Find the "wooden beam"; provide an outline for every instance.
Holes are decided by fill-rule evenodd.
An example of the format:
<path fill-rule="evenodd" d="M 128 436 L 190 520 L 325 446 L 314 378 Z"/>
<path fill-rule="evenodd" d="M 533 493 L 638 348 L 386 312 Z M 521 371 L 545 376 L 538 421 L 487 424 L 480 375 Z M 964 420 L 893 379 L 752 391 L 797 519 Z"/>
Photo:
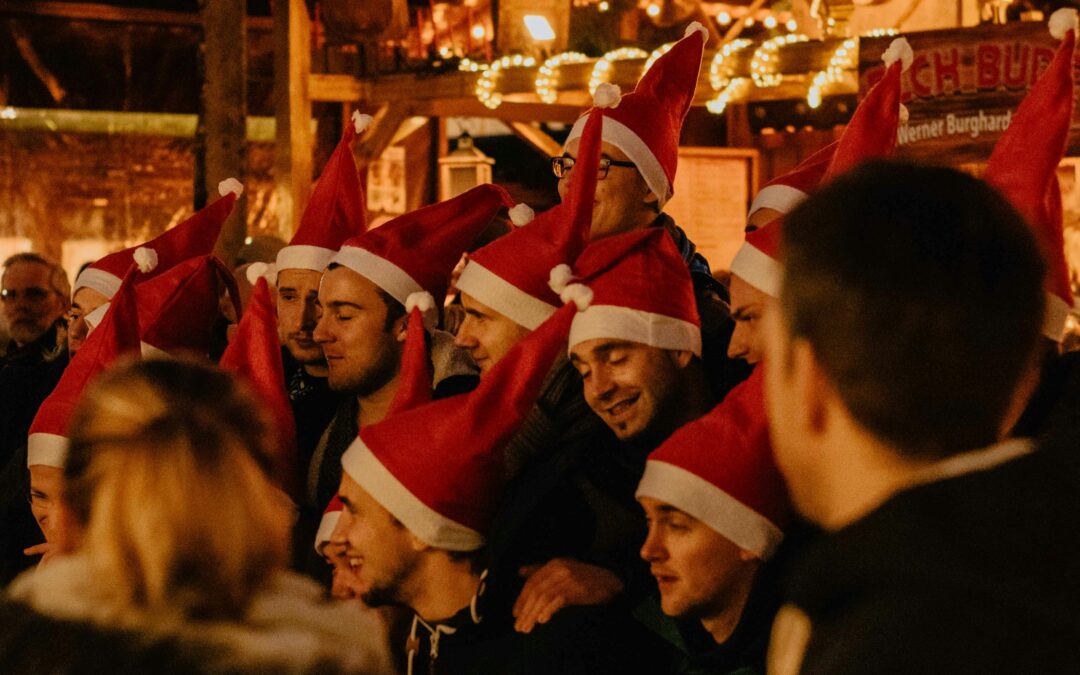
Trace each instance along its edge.
<path fill-rule="evenodd" d="M 355 102 L 361 100 L 363 89 L 359 80 L 352 75 L 311 73 L 309 83 L 310 97 L 312 101 L 327 102 Z"/>
<path fill-rule="evenodd" d="M 246 0 L 200 0 L 203 21 L 204 53 L 202 108 L 205 127 L 205 168 L 203 174 L 206 192 L 210 200 L 218 198 L 217 184 L 230 176 L 243 181 L 246 159 L 246 33 L 243 19 L 246 14 Z M 242 194 L 236 208 L 224 225 L 214 252 L 231 266 L 246 237 L 245 199 Z"/>
<path fill-rule="evenodd" d="M 156 113 L 61 109 L 43 109 L 14 107 L 6 109 L 0 117 L 0 130 L 35 131 L 63 133 L 148 136 L 158 136 L 190 139 L 195 136 L 198 119 L 196 114 Z M 248 116 L 245 121 L 247 142 L 274 143 L 276 121 L 271 117 Z"/>
<path fill-rule="evenodd" d="M 202 23 L 199 13 L 194 13 L 137 8 L 128 8 L 98 3 L 53 1 L 47 0 L 0 0 L 0 16 L 17 16 L 46 17 L 103 22 L 148 24 L 201 27 Z M 271 30 L 272 20 L 265 17 L 246 17 L 246 23 L 249 29 L 265 31 Z"/>
<path fill-rule="evenodd" d="M 509 125 L 513 132 L 543 156 L 552 157 L 561 154 L 562 150 L 561 145 L 535 124 L 514 121 L 510 121 Z"/>
<path fill-rule="evenodd" d="M 311 100 L 309 91 L 311 26 L 304 0 L 277 0 L 273 3 L 274 37 L 274 99 L 276 124 L 275 173 L 275 194 L 277 205 L 279 235 L 288 241 L 298 227 L 311 189 L 313 166 L 313 134 L 311 130 Z"/>
<path fill-rule="evenodd" d="M 365 170 L 368 164 L 378 159 L 386 148 L 390 146 L 400 126 L 411 116 L 411 112 L 404 106 L 398 105 L 383 104 L 373 116 L 373 121 L 365 133 L 361 141 L 354 150 L 354 156 L 361 171 Z"/>

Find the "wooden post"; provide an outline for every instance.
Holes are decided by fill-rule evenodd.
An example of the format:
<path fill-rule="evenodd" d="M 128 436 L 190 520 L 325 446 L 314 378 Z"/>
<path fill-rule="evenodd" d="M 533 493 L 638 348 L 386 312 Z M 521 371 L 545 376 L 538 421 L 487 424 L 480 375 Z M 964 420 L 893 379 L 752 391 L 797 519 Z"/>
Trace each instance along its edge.
<path fill-rule="evenodd" d="M 210 202 L 218 197 L 217 184 L 230 176 L 243 181 L 246 155 L 246 0 L 201 0 L 200 7 L 203 23 L 204 44 L 202 102 L 205 131 L 204 186 Z M 233 263 L 246 235 L 245 201 L 242 196 L 234 212 L 225 224 L 214 252 L 228 264 Z"/>
<path fill-rule="evenodd" d="M 273 0 L 274 59 L 274 98 L 276 125 L 275 168 L 275 188 L 279 233 L 287 242 L 298 227 L 311 190 L 313 165 L 313 136 L 311 130 L 311 100 L 309 82 L 311 65 L 310 44 L 311 24 L 304 0 Z"/>

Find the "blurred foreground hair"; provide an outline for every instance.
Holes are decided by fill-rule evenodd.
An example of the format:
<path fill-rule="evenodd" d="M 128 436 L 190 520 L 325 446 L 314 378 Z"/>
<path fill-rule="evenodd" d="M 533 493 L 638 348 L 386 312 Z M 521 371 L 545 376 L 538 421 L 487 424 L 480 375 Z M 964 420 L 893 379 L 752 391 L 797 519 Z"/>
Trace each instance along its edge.
<path fill-rule="evenodd" d="M 286 565 L 291 514 L 286 497 L 274 488 L 266 472 L 268 426 L 261 410 L 231 376 L 212 366 L 190 360 L 156 359 L 118 364 L 89 386 L 73 415 L 64 499 L 83 533 L 81 548 L 118 610 L 165 612 L 194 620 L 241 616 L 252 596 Z"/>

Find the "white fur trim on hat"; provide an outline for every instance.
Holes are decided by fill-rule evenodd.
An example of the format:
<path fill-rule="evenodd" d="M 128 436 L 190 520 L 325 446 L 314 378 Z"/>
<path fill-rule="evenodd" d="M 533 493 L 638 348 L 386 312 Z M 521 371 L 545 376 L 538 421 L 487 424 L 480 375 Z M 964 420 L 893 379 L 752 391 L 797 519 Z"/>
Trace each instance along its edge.
<path fill-rule="evenodd" d="M 238 198 L 243 192 L 243 185 L 238 179 L 231 177 L 221 181 L 218 186 L 219 195 L 223 197 L 230 193 L 235 194 Z"/>
<path fill-rule="evenodd" d="M 1078 24 L 1078 16 L 1076 8 L 1064 7 L 1053 12 L 1048 21 L 1048 28 L 1051 36 L 1058 40 L 1063 39 L 1069 30 L 1077 30 Z"/>
<path fill-rule="evenodd" d="M 737 275 L 752 286 L 774 298 L 779 298 L 782 279 L 782 267 L 780 263 L 750 244 L 744 242 L 736 254 L 731 264 L 730 270 L 733 275 Z"/>
<path fill-rule="evenodd" d="M 898 37 L 892 41 L 887 49 L 882 55 L 882 59 L 887 67 L 899 60 L 901 63 L 901 70 L 905 71 L 909 69 L 913 61 L 914 56 L 912 48 L 906 38 L 902 37 Z"/>
<path fill-rule="evenodd" d="M 1062 298 L 1052 293 L 1046 293 L 1046 307 L 1043 324 L 1043 334 L 1050 339 L 1059 343 L 1064 340 L 1065 330 L 1070 308 Z"/>
<path fill-rule="evenodd" d="M 92 267 L 87 267 L 77 277 L 73 291 L 77 291 L 81 288 L 88 288 L 97 291 L 110 298 L 118 291 L 121 284 L 121 279 L 111 273 Z"/>
<path fill-rule="evenodd" d="M 337 510 L 324 513 L 321 519 L 314 541 L 314 547 L 317 553 L 322 555 L 324 546 L 329 543 L 334 530 L 336 527 L 341 515 L 341 511 Z"/>
<path fill-rule="evenodd" d="M 697 519 L 744 550 L 750 551 L 766 561 L 775 551 L 783 539 L 783 532 L 768 519 L 712 483 L 683 468 L 666 462 L 649 460 L 635 495 L 654 498 L 669 504 Z"/>
<path fill-rule="evenodd" d="M 596 88 L 593 95 L 593 102 L 595 107 L 602 108 L 616 108 L 621 101 L 621 91 L 618 86 L 610 83 L 602 82 Z"/>
<path fill-rule="evenodd" d="M 433 296 L 428 291 L 420 291 L 412 293 L 408 296 L 404 305 L 407 314 L 410 314 L 414 308 L 420 310 L 425 329 L 429 332 L 434 330 L 438 322 L 438 314 Z"/>
<path fill-rule="evenodd" d="M 535 217 L 535 211 L 525 203 L 519 203 L 508 210 L 511 222 L 516 226 L 520 227 L 530 223 Z"/>
<path fill-rule="evenodd" d="M 693 21 L 684 29 L 684 38 L 687 37 L 696 32 L 702 34 L 703 41 L 707 42 L 709 38 L 709 30 L 701 23 L 697 21 Z"/>
<path fill-rule="evenodd" d="M 639 136 L 628 127 L 606 115 L 603 120 L 602 139 L 622 150 L 635 165 L 650 189 L 658 198 L 659 207 L 662 208 L 671 197 L 672 190 L 662 166 L 652 151 Z M 574 124 L 566 142 L 581 136 L 588 115 L 582 115 Z"/>
<path fill-rule="evenodd" d="M 697 325 L 674 317 L 613 305 L 592 305 L 575 315 L 569 333 L 568 350 L 583 342 L 593 339 L 620 339 L 668 350 L 688 350 L 697 356 L 701 356 L 701 331 Z"/>
<path fill-rule="evenodd" d="M 356 438 L 342 457 L 342 466 L 344 471 L 420 540 L 435 548 L 453 551 L 473 551 L 484 546 L 484 538 L 480 533 L 437 512 L 425 504 L 383 465 L 360 438 Z"/>
<path fill-rule="evenodd" d="M 64 468 L 69 446 L 69 439 L 59 435 L 47 433 L 34 433 L 29 435 L 27 449 L 27 466 L 47 466 L 59 468 Z"/>
<path fill-rule="evenodd" d="M 395 264 L 363 248 L 352 246 L 345 246 L 333 256 L 330 262 L 341 264 L 366 278 L 388 293 L 404 306 L 411 293 L 425 290 L 407 273 Z"/>
<path fill-rule="evenodd" d="M 161 358 L 172 358 L 172 355 L 168 352 L 144 341 L 140 341 L 140 347 L 141 355 L 144 359 Z"/>
<path fill-rule="evenodd" d="M 280 271 L 286 269 L 299 269 L 323 272 L 337 251 L 323 247 L 308 245 L 289 245 L 279 251 L 276 258 L 276 269 Z"/>
<path fill-rule="evenodd" d="M 87 336 L 101 323 L 110 306 L 111 302 L 106 302 L 96 308 L 92 311 L 84 315 L 83 319 L 87 326 L 88 331 Z"/>
<path fill-rule="evenodd" d="M 785 214 L 792 210 L 808 196 L 805 192 L 791 186 L 782 184 L 764 186 L 754 198 L 747 215 L 747 220 L 759 210 L 766 208 L 772 209 Z"/>
<path fill-rule="evenodd" d="M 353 111 L 351 117 L 354 127 L 355 132 L 358 134 L 362 133 L 373 121 L 375 119 L 370 115 L 366 114 L 362 114 L 358 111 Z"/>
<path fill-rule="evenodd" d="M 457 283 L 459 291 L 466 293 L 485 305 L 507 317 L 519 325 L 533 331 L 556 311 L 556 307 L 525 292 L 473 260 L 468 260 Z"/>
<path fill-rule="evenodd" d="M 152 247 L 139 246 L 133 253 L 133 260 L 138 267 L 139 271 L 145 274 L 151 272 L 157 267 L 159 260 L 157 253 Z"/>

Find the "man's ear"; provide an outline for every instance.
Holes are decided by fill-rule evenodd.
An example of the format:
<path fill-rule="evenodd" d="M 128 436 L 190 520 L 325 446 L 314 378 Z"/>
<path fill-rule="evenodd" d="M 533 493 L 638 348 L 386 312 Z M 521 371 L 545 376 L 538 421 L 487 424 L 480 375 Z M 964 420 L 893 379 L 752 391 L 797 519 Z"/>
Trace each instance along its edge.
<path fill-rule="evenodd" d="M 645 194 L 642 200 L 644 204 L 651 205 L 659 213 L 658 196 L 645 184 Z"/>
<path fill-rule="evenodd" d="M 686 368 L 690 363 L 693 357 L 693 353 L 688 350 L 670 350 L 672 362 L 680 369 Z"/>
<path fill-rule="evenodd" d="M 395 339 L 399 342 L 404 342 L 406 339 L 409 314 L 406 314 L 394 321 L 392 332 L 395 336 Z"/>

